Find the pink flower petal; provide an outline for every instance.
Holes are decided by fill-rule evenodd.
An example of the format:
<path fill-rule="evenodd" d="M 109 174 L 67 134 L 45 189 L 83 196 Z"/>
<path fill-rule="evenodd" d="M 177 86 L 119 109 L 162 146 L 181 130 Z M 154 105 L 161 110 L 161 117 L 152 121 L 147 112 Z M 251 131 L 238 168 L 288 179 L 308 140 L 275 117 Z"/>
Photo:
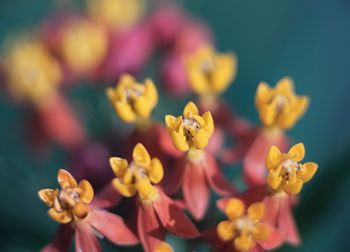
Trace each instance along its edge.
<path fill-rule="evenodd" d="M 183 181 L 183 179 L 186 163 L 186 157 L 184 156 L 185 157 L 176 160 L 176 162 L 171 169 L 168 169 L 162 182 L 161 185 L 164 190 L 168 195 L 172 195 L 178 192 L 181 185 Z"/>
<path fill-rule="evenodd" d="M 59 229 L 55 235 L 54 240 L 53 238 L 52 242 L 45 246 L 41 251 L 44 252 L 63 252 L 68 251 L 70 246 L 73 235 L 73 230 L 70 224 L 66 224 L 64 225 L 60 225 Z"/>
<path fill-rule="evenodd" d="M 202 238 L 215 248 L 217 249 L 223 247 L 225 243 L 218 237 L 217 230 L 217 226 L 213 226 L 215 227 L 212 227 L 203 231 L 201 234 Z M 232 250 L 232 247 L 231 248 Z"/>
<path fill-rule="evenodd" d="M 138 239 L 125 223 L 121 217 L 117 215 L 107 212 L 109 211 L 95 209 L 91 211 L 88 222 L 98 231 L 102 234 L 109 240 L 114 243 L 118 245 L 133 245 L 138 243 Z"/>
<path fill-rule="evenodd" d="M 207 153 L 205 155 L 205 160 L 202 164 L 209 184 L 212 190 L 216 192 L 218 194 L 222 196 L 226 196 L 231 195 L 237 191 L 223 175 L 218 166 L 216 161 L 212 155 L 213 154 Z"/>
<path fill-rule="evenodd" d="M 118 204 L 122 198 L 120 194 L 116 191 L 111 183 L 110 183 L 106 186 L 99 192 L 95 195 L 91 205 L 92 206 L 96 208 L 110 208 Z"/>
<path fill-rule="evenodd" d="M 187 216 L 184 213 L 168 196 L 166 196 L 162 190 L 159 190 L 159 198 L 155 201 L 153 203 L 154 208 L 157 213 L 160 220 L 165 228 L 170 232 L 178 236 L 185 238 L 194 238 L 200 235 L 197 229 Z"/>
<path fill-rule="evenodd" d="M 208 207 L 209 201 L 209 188 L 205 176 L 204 168 L 201 163 L 197 164 L 187 161 L 184 168 L 185 169 L 184 173 L 183 182 L 182 186 L 184 199 L 191 213 L 196 220 L 200 220 L 203 218 L 206 211 Z"/>
<path fill-rule="evenodd" d="M 147 252 L 153 252 L 158 247 L 161 242 L 165 240 L 165 232 L 159 221 L 156 213 L 153 207 L 153 203 L 145 203 L 139 202 L 138 207 L 138 214 L 137 221 L 138 235 L 140 239 L 144 249 Z"/>
<path fill-rule="evenodd" d="M 265 211 L 265 215 L 263 219 L 264 221 L 274 227 L 277 227 L 278 217 L 280 210 L 281 212 L 280 205 L 281 198 L 272 195 L 265 197 L 264 202 L 266 207 Z"/>
<path fill-rule="evenodd" d="M 272 145 L 276 145 L 278 147 L 283 151 L 288 147 L 288 144 L 285 136 L 283 135 L 272 137 L 268 135 L 262 130 L 260 130 L 254 141 L 247 152 L 243 160 L 243 167 L 244 177 L 249 186 L 260 185 L 264 185 L 266 181 L 266 171 L 267 173 L 265 162 L 268 151 Z"/>
<path fill-rule="evenodd" d="M 282 235 L 281 237 L 281 233 L 277 230 L 273 228 L 271 228 L 270 234 L 268 238 L 266 240 L 258 241 L 257 242 L 260 246 L 266 250 L 270 250 L 275 249 L 279 247 L 283 244 L 284 241 Z"/>
<path fill-rule="evenodd" d="M 292 211 L 291 202 L 289 197 L 285 197 L 280 200 L 280 206 L 278 220 L 278 228 L 280 232 L 285 233 L 285 241 L 290 244 L 295 246 L 299 246 L 301 242 L 300 236 L 297 228 L 295 222 Z"/>
<path fill-rule="evenodd" d="M 102 251 L 102 250 L 93 230 L 89 223 L 84 221 L 79 221 L 76 223 L 75 242 L 75 250 L 77 251 L 90 252 L 98 252 Z"/>

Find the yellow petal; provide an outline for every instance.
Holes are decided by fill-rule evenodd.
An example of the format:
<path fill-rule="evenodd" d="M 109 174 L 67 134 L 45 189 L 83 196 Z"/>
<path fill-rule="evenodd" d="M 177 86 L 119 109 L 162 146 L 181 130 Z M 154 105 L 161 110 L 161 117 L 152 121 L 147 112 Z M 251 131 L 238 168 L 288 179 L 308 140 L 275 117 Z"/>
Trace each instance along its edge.
<path fill-rule="evenodd" d="M 142 179 L 138 179 L 135 185 L 136 188 L 139 193 L 139 195 L 141 198 L 142 199 L 151 200 L 155 199 L 158 195 L 158 191 L 150 182 L 148 178 L 144 178 Z"/>
<path fill-rule="evenodd" d="M 197 115 L 199 114 L 197 106 L 192 102 L 188 102 L 183 111 L 183 116 L 186 117 L 192 117 L 193 115 Z"/>
<path fill-rule="evenodd" d="M 217 233 L 219 237 L 222 241 L 227 241 L 232 240 L 235 235 L 235 229 L 234 224 L 230 221 L 223 221 L 219 223 L 217 227 Z"/>
<path fill-rule="evenodd" d="M 277 84 L 276 87 L 276 92 L 277 90 L 278 94 L 287 95 L 287 96 L 292 95 L 293 97 L 294 93 L 294 85 L 293 80 L 289 77 L 285 77 L 281 79 L 280 79 Z"/>
<path fill-rule="evenodd" d="M 259 116 L 262 123 L 266 126 L 273 126 L 276 120 L 277 112 L 276 104 L 274 103 L 270 103 L 272 104 L 266 104 L 262 105 L 259 109 Z"/>
<path fill-rule="evenodd" d="M 77 187 L 77 183 L 73 176 L 67 171 L 63 169 L 60 169 L 58 173 L 58 182 L 63 189 L 68 188 L 73 188 Z"/>
<path fill-rule="evenodd" d="M 122 120 L 127 123 L 130 123 L 135 121 L 137 117 L 135 113 L 132 109 L 130 105 L 126 103 L 118 102 L 115 103 L 115 108 L 116 112 L 121 119 Z"/>
<path fill-rule="evenodd" d="M 304 181 L 305 182 L 307 182 L 313 177 L 316 172 L 318 168 L 318 166 L 316 163 L 312 162 L 308 162 L 300 166 L 300 168 L 297 172 L 297 177 Z"/>
<path fill-rule="evenodd" d="M 176 148 L 177 149 L 181 151 L 187 151 L 189 148 L 189 146 L 187 142 L 186 137 L 182 134 L 179 133 L 175 131 L 172 131 L 171 133 L 171 137 L 174 145 Z"/>
<path fill-rule="evenodd" d="M 115 92 L 115 89 L 111 87 L 108 87 L 106 90 L 106 95 L 109 100 L 112 103 L 110 104 L 114 104 L 117 100 Z"/>
<path fill-rule="evenodd" d="M 278 115 L 277 122 L 278 127 L 282 128 L 283 129 L 288 129 L 292 128 L 295 124 L 298 118 L 294 112 L 290 111 L 291 112 L 283 112 Z M 283 110 L 285 111 L 285 109 L 287 106 L 285 105 Z"/>
<path fill-rule="evenodd" d="M 126 184 L 121 183 L 119 179 L 118 178 L 114 178 L 112 181 L 112 184 L 115 188 L 122 196 L 127 197 L 131 197 L 135 195 L 136 191 L 135 186 L 132 184 L 124 185 Z"/>
<path fill-rule="evenodd" d="M 133 159 L 137 165 L 143 166 L 144 167 L 148 167 L 150 164 L 151 160 L 150 156 L 148 152 L 142 143 L 138 143 L 134 148 L 132 153 Z"/>
<path fill-rule="evenodd" d="M 153 158 L 151 161 L 151 163 L 148 170 L 148 174 L 151 181 L 156 184 L 160 182 L 163 179 L 164 173 L 163 167 L 159 159 L 157 158 Z"/>
<path fill-rule="evenodd" d="M 200 95 L 204 95 L 210 93 L 210 86 L 208 80 L 204 74 L 199 68 L 198 70 L 198 66 L 187 66 L 186 72 L 191 88 L 196 94 Z"/>
<path fill-rule="evenodd" d="M 230 220 L 234 220 L 242 216 L 245 211 L 245 207 L 244 203 L 240 200 L 236 198 L 233 198 L 228 201 L 225 211 L 226 216 L 227 215 Z"/>
<path fill-rule="evenodd" d="M 173 127 L 176 119 L 177 118 L 171 115 L 166 115 L 165 118 L 165 123 L 167 130 L 169 133 L 175 129 Z"/>
<path fill-rule="evenodd" d="M 241 235 L 234 239 L 234 245 L 236 249 L 236 250 L 244 252 L 250 250 L 253 244 L 251 237 L 247 236 L 245 236 Z"/>
<path fill-rule="evenodd" d="M 171 246 L 167 243 L 165 242 L 161 242 L 156 249 L 155 252 L 173 252 L 173 250 Z"/>
<path fill-rule="evenodd" d="M 215 93 L 221 93 L 227 89 L 229 85 L 232 81 L 235 76 L 236 72 L 236 56 L 232 53 L 228 53 L 226 54 L 221 54 L 216 57 L 215 65 L 216 65 L 213 71 L 212 76 L 212 88 Z"/>
<path fill-rule="evenodd" d="M 304 115 L 306 111 L 308 108 L 310 101 L 309 97 L 305 96 L 300 96 L 296 98 L 296 101 L 293 108 L 294 112 L 298 117 L 299 118 Z"/>
<path fill-rule="evenodd" d="M 248 207 L 247 214 L 250 219 L 256 221 L 260 221 L 264 215 L 265 211 L 265 204 L 262 202 L 257 202 L 252 204 Z"/>
<path fill-rule="evenodd" d="M 254 228 L 252 231 L 252 233 L 254 240 L 263 240 L 267 239 L 270 233 L 270 228 L 266 225 L 262 223 L 258 223 Z"/>
<path fill-rule="evenodd" d="M 80 195 L 80 196 L 82 200 L 85 204 L 89 204 L 92 200 L 94 196 L 94 192 L 93 188 L 89 182 L 90 181 L 85 180 L 81 180 L 79 184 L 79 189 L 80 187 L 82 191 Z"/>
<path fill-rule="evenodd" d="M 292 146 L 288 152 L 288 154 L 293 161 L 298 162 L 299 162 L 304 158 L 305 154 L 305 148 L 303 143 L 299 143 L 293 146 Z"/>
<path fill-rule="evenodd" d="M 269 103 L 271 99 L 272 95 L 272 92 L 269 86 L 265 82 L 261 82 L 258 86 L 255 97 L 255 103 L 258 110 L 260 111 L 262 106 Z"/>
<path fill-rule="evenodd" d="M 269 187 L 275 190 L 278 189 L 281 184 L 282 180 L 282 178 L 279 174 L 279 172 L 276 172 L 272 170 L 271 169 L 268 173 L 267 180 L 268 181 L 266 181 Z"/>
<path fill-rule="evenodd" d="M 51 189 L 43 189 L 38 192 L 39 199 L 40 198 L 49 208 L 53 207 L 54 198 L 58 195 L 58 194 L 57 190 Z"/>
<path fill-rule="evenodd" d="M 200 129 L 197 133 L 194 129 L 190 129 L 190 130 L 192 137 L 192 142 L 193 146 L 197 149 L 204 149 L 208 144 L 208 136 L 207 132 L 203 129 Z"/>
<path fill-rule="evenodd" d="M 299 193 L 301 191 L 303 184 L 302 180 L 298 179 L 293 183 L 288 182 L 284 184 L 283 188 L 285 192 L 286 193 L 290 195 L 295 195 Z"/>
<path fill-rule="evenodd" d="M 157 89 L 154 83 L 151 79 L 146 79 L 144 87 L 145 87 L 144 96 L 147 100 L 149 100 L 153 107 L 157 104 L 158 100 L 158 94 Z"/>
<path fill-rule="evenodd" d="M 210 112 L 209 111 L 205 112 L 202 116 L 203 120 L 204 118 L 205 124 L 203 128 L 207 133 L 209 137 L 213 134 L 214 128 L 214 121 L 212 116 Z"/>
<path fill-rule="evenodd" d="M 67 211 L 59 212 L 57 211 L 53 208 L 52 208 L 48 210 L 48 214 L 50 218 L 51 218 L 55 221 L 64 224 L 68 223 L 72 220 L 72 216 L 71 213 Z"/>
<path fill-rule="evenodd" d="M 113 157 L 109 159 L 109 162 L 112 169 L 116 176 L 116 177 L 121 178 L 123 177 L 125 172 L 129 165 L 127 160 L 116 157 Z"/>
<path fill-rule="evenodd" d="M 141 97 L 136 98 L 134 105 L 134 110 L 137 115 L 142 118 L 148 118 L 150 115 L 154 107 L 154 106 L 151 101 L 147 100 L 145 97 L 139 96 Z"/>
<path fill-rule="evenodd" d="M 203 116 L 197 115 L 193 115 L 193 117 L 197 123 L 198 123 L 200 127 L 203 127 L 204 126 L 206 122 L 205 122 L 204 118 L 201 117 Z"/>
<path fill-rule="evenodd" d="M 121 179 L 123 184 L 131 184 L 134 177 L 134 174 L 132 170 L 131 169 L 127 169 L 124 174 L 120 179 Z"/>
<path fill-rule="evenodd" d="M 266 165 L 268 169 L 273 169 L 277 168 L 277 166 L 281 163 L 283 156 L 277 146 L 273 145 L 269 150 L 267 155 L 266 158 Z"/>

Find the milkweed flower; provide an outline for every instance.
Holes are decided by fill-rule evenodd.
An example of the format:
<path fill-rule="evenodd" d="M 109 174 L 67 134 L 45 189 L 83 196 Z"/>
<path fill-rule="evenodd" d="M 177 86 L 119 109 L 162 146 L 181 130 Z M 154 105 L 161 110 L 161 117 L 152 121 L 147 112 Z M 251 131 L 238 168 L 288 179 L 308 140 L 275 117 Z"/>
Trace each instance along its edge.
<path fill-rule="evenodd" d="M 77 183 L 70 173 L 61 168 L 58 173 L 58 182 L 60 185 L 60 189 L 43 189 L 38 192 L 39 198 L 49 207 L 48 214 L 53 220 L 61 224 L 60 228 L 53 242 L 47 245 L 42 251 L 68 251 L 73 234 L 75 237 L 75 251 L 102 251 L 100 246 L 96 237 L 96 233 L 99 233 L 106 237 L 112 242 L 119 245 L 132 245 L 138 243 L 138 239 L 127 226 L 124 222 L 121 217 L 98 208 L 91 204 L 94 196 L 94 192 L 92 186 L 87 180 L 83 180 Z"/>
<path fill-rule="evenodd" d="M 278 82 L 275 88 L 269 88 L 265 82 L 260 83 L 256 92 L 255 101 L 259 114 L 260 119 L 263 125 L 263 128 L 251 133 L 252 136 L 247 135 L 250 139 L 251 143 L 246 151 L 243 162 L 245 179 L 249 184 L 256 185 L 263 185 L 265 182 L 265 176 L 266 172 L 265 165 L 265 157 L 269 149 L 272 145 L 276 145 L 283 151 L 288 148 L 288 140 L 283 130 L 291 128 L 305 112 L 309 103 L 309 98 L 305 96 L 299 96 L 294 93 L 294 86 L 293 82 L 290 78 L 286 77 Z"/>
<path fill-rule="evenodd" d="M 163 178 L 164 174 L 163 167 L 158 158 L 151 158 L 145 147 L 140 143 L 135 146 L 132 154 L 133 160 L 129 164 L 127 160 L 115 157 L 110 158 L 110 163 L 116 177 L 111 181 L 115 188 L 125 197 L 131 197 L 137 195 L 137 225 L 138 235 L 144 248 L 148 252 L 155 251 L 165 239 L 165 229 L 171 233 L 184 238 L 194 238 L 199 235 L 198 230 L 182 211 L 160 188 L 153 185 L 159 183 Z"/>
<path fill-rule="evenodd" d="M 279 235 L 274 228 L 263 222 L 263 219 L 266 207 L 264 202 L 255 202 L 249 205 L 248 209 L 246 211 L 246 205 L 240 198 L 230 198 L 227 202 L 224 211 L 228 219 L 219 223 L 214 230 L 210 229 L 203 232 L 203 237 L 209 241 L 213 245 L 216 250 L 214 251 L 238 251 L 242 252 L 249 251 L 265 251 L 265 249 L 274 249 L 281 245 L 281 240 Z"/>
<path fill-rule="evenodd" d="M 197 94 L 201 96 L 212 96 L 221 93 L 226 90 L 235 77 L 236 73 L 236 66 L 237 62 L 236 57 L 233 53 L 218 53 L 210 46 L 206 45 L 199 48 L 192 54 L 188 55 L 185 61 L 186 71 L 190 85 L 193 91 Z"/>
<path fill-rule="evenodd" d="M 131 75 L 127 74 L 123 74 L 120 78 L 115 88 L 107 88 L 106 92 L 110 102 L 111 103 L 120 119 L 127 123 L 135 122 L 138 120 L 148 119 L 151 113 L 155 107 L 158 101 L 158 93 L 156 88 L 152 80 L 148 79 L 145 80 L 144 84 L 137 83 L 135 79 Z"/>
<path fill-rule="evenodd" d="M 133 26 L 139 22 L 143 15 L 145 11 L 145 1 L 143 0 L 88 0 L 87 5 L 88 12 L 91 18 L 97 22 L 102 23 L 106 25 L 112 29 L 121 30 L 127 29 Z"/>
<path fill-rule="evenodd" d="M 228 181 L 223 177 L 213 156 L 203 150 L 208 144 L 209 139 L 214 131 L 214 123 L 210 112 L 208 111 L 199 116 L 198 108 L 193 102 L 189 102 L 185 107 L 182 116 L 175 117 L 171 115 L 166 115 L 165 120 L 166 126 L 176 148 L 181 151 L 187 152 L 187 154 L 175 164 L 172 178 L 168 185 L 175 193 L 181 184 L 185 202 L 193 216 L 198 220 L 202 219 L 207 209 L 209 201 L 209 187 L 221 195 L 229 195 L 235 191 Z"/>
<path fill-rule="evenodd" d="M 16 100 L 33 106 L 38 116 L 36 122 L 43 130 L 45 134 L 59 143 L 68 148 L 76 147 L 85 141 L 85 133 L 71 106 L 59 91 L 59 87 L 62 83 L 63 73 L 58 61 L 53 56 L 43 42 L 37 39 L 27 38 L 20 38 L 11 43 L 5 56 L 4 64 L 7 86 L 13 98 Z"/>

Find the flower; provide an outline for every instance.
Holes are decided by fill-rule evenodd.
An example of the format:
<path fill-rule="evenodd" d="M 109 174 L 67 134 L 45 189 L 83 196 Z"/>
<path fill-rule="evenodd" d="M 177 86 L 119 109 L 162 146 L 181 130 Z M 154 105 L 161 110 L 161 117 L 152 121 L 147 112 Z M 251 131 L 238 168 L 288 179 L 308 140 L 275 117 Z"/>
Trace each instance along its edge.
<path fill-rule="evenodd" d="M 94 70 L 101 64 L 107 54 L 108 46 L 108 37 L 106 31 L 102 26 L 87 20 L 80 18 L 72 18 L 63 25 L 59 31 L 61 37 L 59 42 L 58 49 L 64 61 L 72 71 L 79 74 Z"/>
<path fill-rule="evenodd" d="M 206 45 L 199 48 L 194 54 L 190 55 L 186 58 L 186 70 L 189 82 L 194 92 L 202 96 L 222 93 L 223 91 L 227 89 L 229 85 L 235 77 L 236 73 L 236 56 L 232 53 L 228 53 L 222 54 L 216 53 L 212 47 Z"/>
<path fill-rule="evenodd" d="M 91 185 L 87 180 L 83 180 L 77 183 L 70 173 L 61 168 L 58 173 L 58 182 L 61 188 L 59 189 L 43 189 L 38 192 L 39 198 L 49 207 L 48 214 L 52 219 L 61 224 L 61 226 L 53 242 L 46 246 L 42 251 L 68 251 L 69 246 L 72 235 L 75 234 L 75 243 L 76 251 L 102 251 L 95 235 L 96 231 L 108 238 L 113 243 L 121 245 L 130 245 L 135 244 L 139 241 L 120 217 L 98 208 L 91 203 L 94 196 L 94 191 Z"/>
<path fill-rule="evenodd" d="M 105 24 L 115 29 L 123 29 L 128 28 L 136 24 L 140 19 L 143 15 L 145 11 L 145 1 L 143 0 L 89 0 L 87 4 L 89 14 L 93 19 Z"/>
<path fill-rule="evenodd" d="M 296 122 L 305 112 L 308 106 L 309 102 L 309 98 L 306 96 L 297 96 L 294 92 L 294 87 L 293 82 L 290 78 L 286 77 L 280 80 L 279 80 L 275 88 L 270 88 L 266 83 L 262 82 L 259 85 L 256 93 L 255 100 L 256 106 L 259 112 L 260 119 L 263 124 L 268 127 L 273 126 L 277 126 L 283 129 L 288 129 L 292 127 Z"/>
<path fill-rule="evenodd" d="M 289 149 L 288 153 L 281 153 L 279 149 L 275 146 L 272 146 L 269 151 L 266 158 L 266 164 L 268 171 L 267 181 L 267 185 L 272 189 L 278 191 L 283 191 L 289 195 L 293 195 L 298 194 L 301 190 L 304 183 L 309 181 L 313 177 L 317 170 L 318 166 L 315 162 L 308 162 L 303 164 L 299 163 L 304 159 L 305 153 L 305 148 L 302 143 L 298 143 Z"/>
<path fill-rule="evenodd" d="M 55 58 L 50 54 L 48 50 L 42 42 L 38 40 L 29 38 L 22 38 L 9 43 L 11 46 L 7 49 L 7 53 L 5 56 L 5 71 L 9 89 L 12 95 L 17 99 L 31 102 L 35 104 L 40 104 L 49 100 L 56 91 L 62 79 L 62 73 L 59 64 Z"/>
<path fill-rule="evenodd" d="M 184 238 L 193 238 L 199 235 L 198 230 L 177 205 L 158 187 L 153 186 L 161 181 L 163 177 L 163 167 L 158 158 L 151 158 L 143 145 L 140 143 L 135 146 L 132 154 L 133 160 L 130 164 L 124 159 L 113 157 L 109 160 L 116 177 L 111 182 L 121 194 L 126 197 L 131 197 L 137 194 L 138 203 L 137 208 L 137 226 L 138 234 L 146 252 L 155 251 L 165 239 L 165 229 L 174 234 Z"/>
<path fill-rule="evenodd" d="M 150 115 L 152 111 L 155 107 L 158 101 L 158 93 L 156 88 L 152 80 L 148 79 L 145 80 L 144 85 L 138 84 L 132 76 L 127 74 L 123 74 L 115 88 L 107 88 L 106 92 L 109 99 L 116 112 L 121 119 L 125 122 L 129 123 L 134 122 L 138 119 L 147 119 Z"/>
<path fill-rule="evenodd" d="M 213 133 L 214 129 L 214 124 L 212 116 L 209 111 L 205 112 L 201 117 L 199 114 L 197 106 L 193 102 L 189 102 L 184 108 L 182 116 L 175 117 L 171 115 L 165 115 L 165 123 L 169 134 L 170 134 L 174 144 L 177 149 L 181 151 L 187 151 L 190 149 L 204 149 L 208 144 L 209 139 Z"/>
<path fill-rule="evenodd" d="M 217 227 L 217 232 L 220 239 L 225 242 L 233 240 L 233 244 L 234 248 L 238 251 L 248 251 L 252 249 L 256 244 L 255 243 L 268 238 L 270 232 L 269 227 L 265 224 L 261 223 L 261 220 L 264 215 L 265 211 L 265 207 L 264 203 L 260 202 L 254 203 L 250 205 L 246 212 L 245 209 L 245 205 L 239 198 L 233 198 L 228 201 L 225 211 L 225 213 L 230 220 L 220 222 Z"/>

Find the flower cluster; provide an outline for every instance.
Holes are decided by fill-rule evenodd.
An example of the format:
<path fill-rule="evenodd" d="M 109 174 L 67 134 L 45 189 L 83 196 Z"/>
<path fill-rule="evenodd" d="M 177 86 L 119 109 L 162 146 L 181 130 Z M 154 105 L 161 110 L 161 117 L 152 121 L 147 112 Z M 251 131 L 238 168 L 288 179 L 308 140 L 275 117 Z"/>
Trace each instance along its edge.
<path fill-rule="evenodd" d="M 293 81 L 288 77 L 282 78 L 273 89 L 262 81 L 257 87 L 255 102 L 261 123 L 257 126 L 235 114 L 230 106 L 220 95 L 229 89 L 237 74 L 237 57 L 233 52 L 221 53 L 216 50 L 208 28 L 194 20 L 179 9 L 172 6 L 161 7 L 147 14 L 144 0 L 88 0 L 86 12 L 59 15 L 43 24 L 39 38 L 22 38 L 10 44 L 4 59 L 4 72 L 8 89 L 14 99 L 34 108 L 45 134 L 69 150 L 75 158 L 70 173 L 62 168 L 58 172 L 59 189 L 41 189 L 38 196 L 47 207 L 49 217 L 60 224 L 59 231 L 51 242 L 42 251 L 67 251 L 74 236 L 76 251 L 102 251 L 98 239 L 105 237 L 116 246 L 132 246 L 139 243 L 146 252 L 173 251 L 165 236 L 169 233 L 184 239 L 192 239 L 191 244 L 204 243 L 211 244 L 215 251 L 260 251 L 276 249 L 285 243 L 299 245 L 301 240 L 293 216 L 292 210 L 305 183 L 311 180 L 319 166 L 313 162 L 301 163 L 305 156 L 304 143 L 292 144 L 285 131 L 293 127 L 305 113 L 309 105 L 309 97 L 295 94 Z M 122 127 L 103 135 L 113 136 L 96 144 L 89 136 L 64 93 L 64 88 L 69 88 L 80 79 L 96 80 L 113 85 L 105 88 L 105 101 L 119 120 L 133 130 L 124 131 Z M 170 95 L 186 97 L 192 91 L 196 97 L 185 105 L 181 114 L 171 115 L 164 104 L 165 93 L 158 88 L 161 82 Z M 159 83 L 148 77 L 143 82 L 137 81 L 137 75 L 155 54 L 160 57 Z M 232 165 L 241 164 L 243 186 L 233 183 L 234 179 L 228 176 Z M 211 201 L 212 192 L 219 197 L 215 206 L 227 216 L 226 220 L 215 218 Z M 153 112 L 159 108 L 164 109 L 163 120 L 159 122 L 153 118 Z M 213 223 L 214 218 L 216 225 L 204 230 L 202 224 Z M 73 176 L 86 178 L 77 183 Z"/>

